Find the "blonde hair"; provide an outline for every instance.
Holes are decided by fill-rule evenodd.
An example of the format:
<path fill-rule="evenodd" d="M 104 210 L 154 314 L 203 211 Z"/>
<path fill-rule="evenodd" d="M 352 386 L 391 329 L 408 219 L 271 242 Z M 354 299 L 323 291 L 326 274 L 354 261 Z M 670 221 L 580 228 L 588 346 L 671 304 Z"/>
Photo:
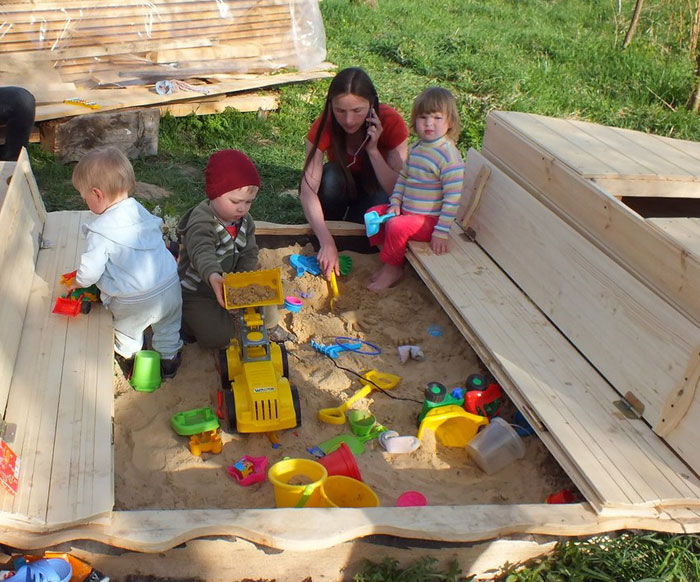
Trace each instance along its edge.
<path fill-rule="evenodd" d="M 454 142 L 457 141 L 460 131 L 460 119 L 455 98 L 449 90 L 439 87 L 429 87 L 420 93 L 414 100 L 411 115 L 411 127 L 415 132 L 415 123 L 418 116 L 425 114 L 435 113 L 439 112 L 445 114 L 449 127 L 446 136 Z"/>
<path fill-rule="evenodd" d="M 72 176 L 72 183 L 77 190 L 83 193 L 97 187 L 111 200 L 125 192 L 129 195 L 133 194 L 136 184 L 134 170 L 128 158 L 118 149 L 112 145 L 91 150 L 83 156 L 74 169 Z"/>

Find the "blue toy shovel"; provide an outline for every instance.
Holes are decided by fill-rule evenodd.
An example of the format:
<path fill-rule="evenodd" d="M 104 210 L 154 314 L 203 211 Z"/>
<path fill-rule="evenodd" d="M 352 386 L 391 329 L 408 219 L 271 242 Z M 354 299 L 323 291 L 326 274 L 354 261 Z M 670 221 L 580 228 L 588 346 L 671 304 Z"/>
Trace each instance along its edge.
<path fill-rule="evenodd" d="M 364 220 L 366 228 L 366 233 L 368 237 L 372 237 L 378 233 L 381 224 L 394 217 L 395 213 L 388 213 L 380 216 L 377 211 L 371 211 L 364 214 Z"/>
<path fill-rule="evenodd" d="M 297 277 L 303 276 L 305 272 L 308 272 L 315 276 L 320 275 L 321 271 L 318 259 L 314 256 L 308 256 L 296 254 L 292 254 L 290 257 L 290 263 L 296 270 Z"/>

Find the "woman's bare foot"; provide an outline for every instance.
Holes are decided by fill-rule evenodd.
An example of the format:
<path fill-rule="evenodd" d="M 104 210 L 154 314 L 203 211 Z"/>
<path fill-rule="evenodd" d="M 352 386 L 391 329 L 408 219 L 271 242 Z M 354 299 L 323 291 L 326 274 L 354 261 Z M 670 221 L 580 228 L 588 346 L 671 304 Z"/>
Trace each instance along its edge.
<path fill-rule="evenodd" d="M 374 291 L 380 291 L 389 288 L 401 279 L 403 275 L 403 267 L 385 264 L 382 268 L 377 276 L 368 287 L 369 290 Z"/>

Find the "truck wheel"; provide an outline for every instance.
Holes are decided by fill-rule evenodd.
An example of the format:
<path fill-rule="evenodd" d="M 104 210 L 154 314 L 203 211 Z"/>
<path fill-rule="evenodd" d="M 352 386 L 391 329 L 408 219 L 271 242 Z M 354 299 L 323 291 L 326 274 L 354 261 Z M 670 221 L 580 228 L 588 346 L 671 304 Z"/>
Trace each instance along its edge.
<path fill-rule="evenodd" d="M 218 365 L 221 382 L 221 386 L 225 394 L 226 393 L 231 391 L 231 381 L 229 377 L 228 370 L 227 349 L 223 349 L 219 351 Z"/>
<path fill-rule="evenodd" d="M 224 397 L 224 418 L 223 429 L 229 433 L 238 433 L 235 406 L 235 398 L 231 386 L 223 391 Z"/>
<path fill-rule="evenodd" d="M 291 390 L 293 405 L 295 411 L 296 417 L 296 427 L 300 427 L 302 423 L 301 414 L 301 409 L 299 396 L 298 389 L 292 385 Z"/>
<path fill-rule="evenodd" d="M 82 301 L 81 304 L 80 308 L 80 312 L 83 314 L 89 314 L 91 310 L 91 305 L 93 304 L 89 301 Z"/>

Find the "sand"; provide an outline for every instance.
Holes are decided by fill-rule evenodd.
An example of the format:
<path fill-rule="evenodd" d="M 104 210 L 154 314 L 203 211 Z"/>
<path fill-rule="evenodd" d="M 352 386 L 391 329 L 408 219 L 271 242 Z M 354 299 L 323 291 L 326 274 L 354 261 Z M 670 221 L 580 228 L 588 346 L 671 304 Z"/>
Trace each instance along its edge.
<path fill-rule="evenodd" d="M 182 365 L 175 379 L 165 380 L 159 389 L 151 393 L 134 392 L 118 372 L 115 402 L 115 481 L 116 509 L 274 508 L 273 485 L 267 480 L 244 488 L 225 471 L 244 455 L 267 457 L 269 466 L 285 457 L 315 459 L 307 450 L 339 434 L 350 434 L 349 426 L 326 424 L 317 419 L 318 409 L 339 405 L 361 387 L 352 371 L 360 374 L 372 369 L 401 376 L 400 384 L 385 394 L 376 391 L 354 403 L 352 408 L 370 411 L 382 425 L 403 435 L 415 435 L 425 387 L 434 380 L 450 388 L 462 386 L 470 373 L 487 371 L 413 270 L 407 266 L 405 277 L 395 287 L 377 294 L 365 290 L 370 275 L 379 265 L 378 256 L 346 252 L 353 260 L 352 272 L 338 280 L 340 295 L 331 312 L 327 281 L 307 273 L 298 278 L 288 261 L 292 253 L 313 254 L 313 248 L 296 246 L 261 250 L 260 268 L 281 267 L 284 295 L 308 295 L 300 312 L 281 311 L 282 325 L 297 336 L 297 342 L 286 342 L 291 382 L 299 391 L 302 413 L 302 426 L 277 433 L 277 445 L 264 434 L 222 434 L 223 450 L 220 454 L 203 453 L 200 457 L 190 454 L 187 437 L 177 435 L 169 424 L 173 413 L 209 406 L 216 412 L 220 382 L 216 365 L 218 355 L 191 343 L 184 348 Z M 574 485 L 535 435 L 524 439 L 526 455 L 493 475 L 487 475 L 470 460 L 464 447 L 445 447 L 427 430 L 418 450 L 407 454 L 389 454 L 374 440 L 365 443 L 365 452 L 355 456 L 364 482 L 375 491 L 382 506 L 393 506 L 399 494 L 410 489 L 422 492 L 430 505 L 541 503 L 551 493 Z M 359 337 L 381 348 L 381 355 L 373 356 L 344 352 L 334 361 L 311 347 L 311 339 L 331 346 L 336 336 Z M 400 364 L 397 345 L 409 341 L 422 349 L 425 358 Z M 501 414 L 509 423 L 516 409 L 507 400 Z"/>

